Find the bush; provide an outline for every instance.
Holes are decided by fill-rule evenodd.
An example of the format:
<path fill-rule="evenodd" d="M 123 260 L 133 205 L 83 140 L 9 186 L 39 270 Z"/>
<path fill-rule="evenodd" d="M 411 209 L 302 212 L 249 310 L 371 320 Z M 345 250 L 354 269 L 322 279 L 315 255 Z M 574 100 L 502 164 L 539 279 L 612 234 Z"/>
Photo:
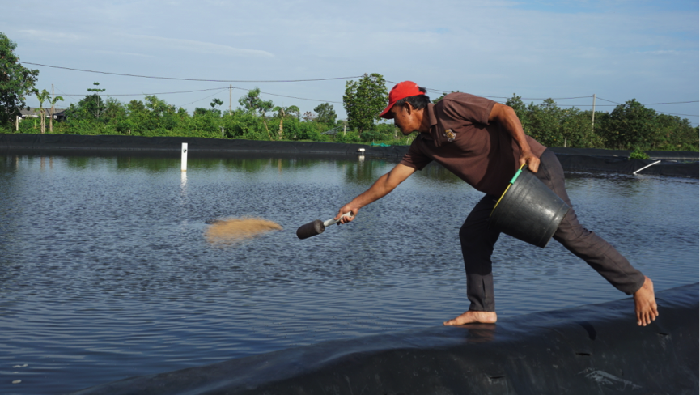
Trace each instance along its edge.
<path fill-rule="evenodd" d="M 630 159 L 649 159 L 649 155 L 648 155 L 643 151 L 640 148 L 636 147 L 630 154 Z"/>
<path fill-rule="evenodd" d="M 341 132 L 335 135 L 335 140 L 336 142 L 347 143 L 360 143 L 361 141 L 358 135 L 358 132 L 353 130 L 354 131 L 347 131 L 345 135 Z"/>

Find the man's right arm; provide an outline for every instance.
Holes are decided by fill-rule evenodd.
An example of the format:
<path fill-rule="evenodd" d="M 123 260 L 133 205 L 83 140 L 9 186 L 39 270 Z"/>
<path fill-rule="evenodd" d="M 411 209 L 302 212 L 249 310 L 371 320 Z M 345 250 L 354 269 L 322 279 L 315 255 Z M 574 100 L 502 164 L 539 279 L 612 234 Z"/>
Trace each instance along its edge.
<path fill-rule="evenodd" d="M 352 212 L 352 217 L 343 217 L 341 220 L 342 223 L 350 222 L 361 208 L 385 196 L 416 171 L 414 168 L 402 164 L 398 164 L 389 172 L 382 176 L 367 190 L 358 196 L 339 210 L 336 219 L 340 218 L 344 213 Z"/>

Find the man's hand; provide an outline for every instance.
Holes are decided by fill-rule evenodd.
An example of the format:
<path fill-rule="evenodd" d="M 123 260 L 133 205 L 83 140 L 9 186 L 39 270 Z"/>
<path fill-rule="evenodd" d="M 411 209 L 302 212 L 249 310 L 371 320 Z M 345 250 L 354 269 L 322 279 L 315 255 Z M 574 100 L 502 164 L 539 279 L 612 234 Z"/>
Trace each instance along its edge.
<path fill-rule="evenodd" d="M 520 166 L 527 164 L 528 168 L 534 173 L 536 173 L 539 167 L 540 159 L 533 155 L 531 151 L 522 150 L 520 156 Z"/>
<path fill-rule="evenodd" d="M 349 204 L 346 205 L 339 209 L 338 213 L 334 219 L 338 220 L 339 218 L 341 223 L 348 223 L 352 221 L 357 214 L 358 210 L 359 212 L 359 207 L 354 207 Z M 347 213 L 351 213 L 351 215 L 349 216 L 342 216 Z"/>

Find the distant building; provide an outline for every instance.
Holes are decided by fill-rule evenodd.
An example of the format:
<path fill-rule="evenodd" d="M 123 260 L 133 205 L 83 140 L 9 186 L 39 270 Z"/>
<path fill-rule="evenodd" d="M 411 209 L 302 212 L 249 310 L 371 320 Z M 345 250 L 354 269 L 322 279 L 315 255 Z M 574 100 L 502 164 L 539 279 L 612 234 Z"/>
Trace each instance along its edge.
<path fill-rule="evenodd" d="M 27 118 L 39 118 L 39 113 L 37 108 L 28 108 L 20 110 L 21 117 L 20 121 Z M 66 117 L 66 108 L 54 108 L 54 114 L 53 118 L 57 121 L 65 121 Z M 47 119 L 50 115 L 50 108 L 45 108 L 45 116 Z"/>

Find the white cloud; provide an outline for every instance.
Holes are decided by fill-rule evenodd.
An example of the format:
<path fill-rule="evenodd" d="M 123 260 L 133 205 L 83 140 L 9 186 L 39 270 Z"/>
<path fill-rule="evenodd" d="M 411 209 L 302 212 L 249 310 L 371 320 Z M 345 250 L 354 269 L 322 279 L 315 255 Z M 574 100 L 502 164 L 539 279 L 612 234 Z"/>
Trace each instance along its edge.
<path fill-rule="evenodd" d="M 186 51 L 192 53 L 202 53 L 231 56 L 240 57 L 275 57 L 272 53 L 262 50 L 236 48 L 228 45 L 224 45 L 194 40 L 169 38 L 156 36 L 136 35 L 125 34 L 124 36 L 134 40 L 140 45 L 148 45 L 152 47 L 163 47 L 169 49 Z"/>
<path fill-rule="evenodd" d="M 110 50 L 98 50 L 94 52 L 97 53 L 114 55 L 123 56 L 131 56 L 149 58 L 153 58 L 156 56 L 146 54 L 130 52 L 108 51 Z"/>
<path fill-rule="evenodd" d="M 65 43 L 70 41 L 75 42 L 84 40 L 90 36 L 86 36 L 86 35 L 68 32 L 53 31 L 29 29 L 22 29 L 17 31 L 31 39 L 54 43 Z"/>

